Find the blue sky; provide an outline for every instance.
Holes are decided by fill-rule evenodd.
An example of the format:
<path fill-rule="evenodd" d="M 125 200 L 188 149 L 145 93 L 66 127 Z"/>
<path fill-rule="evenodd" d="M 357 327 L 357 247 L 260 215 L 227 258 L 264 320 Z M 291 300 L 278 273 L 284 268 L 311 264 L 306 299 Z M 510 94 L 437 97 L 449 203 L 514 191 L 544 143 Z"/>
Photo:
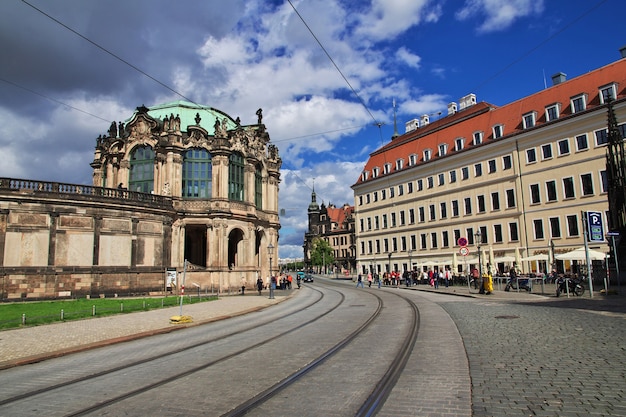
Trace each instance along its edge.
<path fill-rule="evenodd" d="M 281 224 L 279 257 L 301 257 L 313 180 L 319 203 L 354 204 L 351 185 L 356 181 L 370 153 L 390 140 L 393 130 L 393 100 L 397 103 L 398 131 L 404 133 L 404 123 L 423 114 L 446 114 L 447 104 L 469 93 L 477 94 L 477 100 L 502 105 L 543 89 L 553 74 L 564 71 L 569 79 L 619 59 L 618 49 L 626 44 L 620 18 L 626 11 L 624 0 L 322 0 L 289 1 L 194 0 L 118 0 L 96 1 L 72 0 L 9 0 L 0 2 L 0 46 L 4 54 L 0 66 L 0 176 L 90 184 L 95 138 L 108 130 L 111 121 L 127 119 L 138 105 L 149 106 L 186 97 L 197 103 L 213 106 L 249 124 L 256 123 L 255 111 L 261 106 L 268 131 L 283 159 L 280 190 Z M 56 22 L 50 16 L 127 62 L 122 62 Z"/>

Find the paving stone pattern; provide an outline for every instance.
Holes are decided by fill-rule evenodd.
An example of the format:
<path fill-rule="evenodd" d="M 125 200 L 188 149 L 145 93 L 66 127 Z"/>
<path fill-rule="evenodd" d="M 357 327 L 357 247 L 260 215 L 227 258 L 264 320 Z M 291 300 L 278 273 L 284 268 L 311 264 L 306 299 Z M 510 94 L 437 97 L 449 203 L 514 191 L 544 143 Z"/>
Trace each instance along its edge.
<path fill-rule="evenodd" d="M 460 300 L 442 305 L 456 323 L 464 342 L 469 361 L 472 384 L 473 416 L 626 416 L 626 315 L 622 312 L 604 312 L 570 307 L 568 303 L 541 304 L 537 303 L 521 304 L 482 302 L 465 302 Z"/>

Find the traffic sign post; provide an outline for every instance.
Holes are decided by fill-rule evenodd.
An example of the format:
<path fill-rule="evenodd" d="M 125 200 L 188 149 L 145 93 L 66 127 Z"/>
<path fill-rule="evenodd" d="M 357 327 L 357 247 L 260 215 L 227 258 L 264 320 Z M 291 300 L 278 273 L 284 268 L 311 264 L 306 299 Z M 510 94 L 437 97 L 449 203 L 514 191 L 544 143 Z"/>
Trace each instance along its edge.
<path fill-rule="evenodd" d="M 590 242 L 603 242 L 605 241 L 603 229 L 602 216 L 602 212 L 591 211 L 587 211 L 587 220 L 589 239 Z"/>
<path fill-rule="evenodd" d="M 457 242 L 458 245 L 462 247 L 463 247 L 467 246 L 468 242 L 467 238 L 463 237 L 460 237 Z"/>
<path fill-rule="evenodd" d="M 459 251 L 459 252 L 462 256 L 466 256 L 469 255 L 470 251 L 469 248 L 465 247 L 461 247 Z"/>

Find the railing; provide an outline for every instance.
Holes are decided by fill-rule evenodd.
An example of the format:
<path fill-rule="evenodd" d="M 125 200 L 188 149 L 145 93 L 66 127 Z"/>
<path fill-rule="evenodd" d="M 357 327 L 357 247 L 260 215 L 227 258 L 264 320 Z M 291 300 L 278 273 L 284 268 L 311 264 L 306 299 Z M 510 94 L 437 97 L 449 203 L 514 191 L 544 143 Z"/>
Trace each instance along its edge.
<path fill-rule="evenodd" d="M 83 196 L 87 197 L 92 196 L 116 199 L 121 199 L 135 202 L 150 203 L 161 206 L 172 206 L 172 198 L 167 196 L 129 191 L 125 189 L 120 189 L 110 188 L 54 182 L 8 178 L 0 178 L 0 191 L 13 191 L 56 194 L 60 195 Z"/>

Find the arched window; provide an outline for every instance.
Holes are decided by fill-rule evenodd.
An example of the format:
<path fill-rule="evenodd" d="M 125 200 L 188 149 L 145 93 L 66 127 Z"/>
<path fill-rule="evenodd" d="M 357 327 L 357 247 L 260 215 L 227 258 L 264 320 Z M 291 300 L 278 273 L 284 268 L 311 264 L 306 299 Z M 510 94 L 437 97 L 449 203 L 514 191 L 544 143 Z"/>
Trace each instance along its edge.
<path fill-rule="evenodd" d="M 154 162 L 155 154 L 153 149 L 148 146 L 139 146 L 132 151 L 130 163 L 130 171 L 129 190 L 138 192 L 149 193 L 154 192 Z"/>
<path fill-rule="evenodd" d="M 255 172 L 255 206 L 259 209 L 263 209 L 263 200 L 262 177 L 261 164 L 257 164 Z"/>
<path fill-rule="evenodd" d="M 211 156 L 207 150 L 194 148 L 185 152 L 183 160 L 182 185 L 182 197 L 187 198 L 196 198 L 207 199 L 212 197 L 212 161 Z"/>
<path fill-rule="evenodd" d="M 244 174 L 244 159 L 242 155 L 237 153 L 232 153 L 229 158 L 229 200 L 242 201 L 244 200 L 244 183 L 245 179 Z"/>

